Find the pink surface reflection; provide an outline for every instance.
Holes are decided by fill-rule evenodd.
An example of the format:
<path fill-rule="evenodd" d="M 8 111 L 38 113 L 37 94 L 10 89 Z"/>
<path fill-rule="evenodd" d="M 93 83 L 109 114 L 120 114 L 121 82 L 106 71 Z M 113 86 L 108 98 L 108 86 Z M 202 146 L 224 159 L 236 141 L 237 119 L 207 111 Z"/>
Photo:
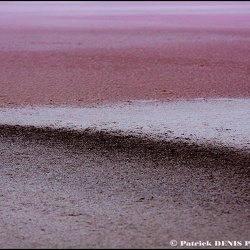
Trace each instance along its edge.
<path fill-rule="evenodd" d="M 20 27 L 37 27 L 94 28 L 98 29 L 113 28 L 147 28 L 151 27 L 155 28 L 174 27 L 210 27 L 217 28 L 221 27 L 240 28 L 250 28 L 250 4 L 248 1 L 244 2 L 236 1 L 211 1 L 138 1 L 131 2 L 121 1 L 82 1 L 76 2 L 72 1 L 44 2 L 25 2 L 0 2 L 1 23 L 0 24 L 1 28 L 8 26 L 14 28 L 16 25 Z"/>
<path fill-rule="evenodd" d="M 250 90 L 249 72 L 250 66 L 249 52 L 250 36 L 250 2 L 230 1 L 232 2 L 182 1 L 121 2 L 89 1 L 73 2 L 69 1 L 53 2 L 0 2 L 0 76 L 1 92 L 0 105 L 17 104 L 83 104 L 91 102 L 112 102 L 135 99 L 155 99 L 168 100 L 172 98 L 221 97 L 250 97 Z"/>

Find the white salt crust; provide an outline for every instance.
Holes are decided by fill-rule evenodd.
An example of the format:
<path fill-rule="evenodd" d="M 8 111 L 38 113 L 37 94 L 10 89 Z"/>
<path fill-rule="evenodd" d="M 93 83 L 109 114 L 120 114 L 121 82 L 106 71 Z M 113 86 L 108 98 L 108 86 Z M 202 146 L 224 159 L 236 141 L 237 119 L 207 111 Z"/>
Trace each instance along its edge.
<path fill-rule="evenodd" d="M 78 130 L 83 130 L 89 128 L 108 131 L 117 131 L 127 134 L 135 134 L 146 135 L 155 138 L 167 140 L 182 140 L 199 143 L 213 143 L 229 147 L 235 147 L 241 149 L 250 149 L 250 99 L 195 99 L 191 100 L 180 100 L 171 102 L 149 101 L 132 101 L 109 105 L 77 107 L 54 107 L 48 106 L 36 107 L 0 108 L 0 124 L 33 126 L 40 127 L 66 128 Z"/>

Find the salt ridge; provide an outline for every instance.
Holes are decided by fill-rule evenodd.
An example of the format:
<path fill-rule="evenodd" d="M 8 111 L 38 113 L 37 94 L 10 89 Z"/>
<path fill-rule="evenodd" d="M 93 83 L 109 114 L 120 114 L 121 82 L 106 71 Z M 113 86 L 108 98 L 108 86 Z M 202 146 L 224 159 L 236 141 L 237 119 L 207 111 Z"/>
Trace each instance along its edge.
<path fill-rule="evenodd" d="M 197 98 L 192 100 L 180 100 L 171 102 L 151 101 L 135 101 L 123 102 L 110 105 L 75 107 L 60 106 L 60 107 L 47 106 L 8 108 L 4 108 L 0 109 L 0 124 L 43 127 L 64 128 L 79 130 L 84 130 L 88 128 L 94 129 L 98 131 L 103 130 L 112 132 L 118 131 L 121 133 L 130 134 L 145 135 L 154 138 L 168 140 L 183 140 L 191 142 L 202 143 L 206 142 L 243 149 L 250 149 L 250 99 L 201 99 Z"/>

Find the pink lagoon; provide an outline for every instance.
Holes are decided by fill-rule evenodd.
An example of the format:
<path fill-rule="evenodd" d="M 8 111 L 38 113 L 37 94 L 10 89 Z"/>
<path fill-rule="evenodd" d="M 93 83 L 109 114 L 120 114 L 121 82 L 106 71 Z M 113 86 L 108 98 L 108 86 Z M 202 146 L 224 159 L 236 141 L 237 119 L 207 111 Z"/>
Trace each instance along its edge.
<path fill-rule="evenodd" d="M 0 196 L 1 201 L 0 232 L 0 248 L 156 248 L 184 248 L 183 242 L 204 244 L 209 241 L 210 246 L 226 249 L 222 244 L 234 244 L 243 249 L 249 248 L 250 135 L 250 1 L 12 1 L 1 1 L 0 6 Z"/>

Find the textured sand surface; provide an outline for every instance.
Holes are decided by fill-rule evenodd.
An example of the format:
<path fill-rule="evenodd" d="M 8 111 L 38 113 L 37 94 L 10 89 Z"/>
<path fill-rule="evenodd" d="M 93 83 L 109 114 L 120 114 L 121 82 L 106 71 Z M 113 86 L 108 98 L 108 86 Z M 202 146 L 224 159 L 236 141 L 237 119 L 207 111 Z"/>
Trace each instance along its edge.
<path fill-rule="evenodd" d="M 173 155 L 173 146 L 170 151 L 160 150 L 156 147 L 150 147 L 142 150 L 143 144 L 132 147 L 125 143 L 122 149 L 116 145 L 113 137 L 107 143 L 99 137 L 94 140 L 92 135 L 88 139 L 90 143 L 82 142 L 77 144 L 78 139 L 70 135 L 63 138 L 61 133 L 55 136 L 47 131 L 18 130 L 17 128 L 13 131 L 1 128 L 0 145 L 1 198 L 0 248 L 141 248 L 170 248 L 170 240 L 174 239 L 178 241 L 212 241 L 232 240 L 245 242 L 249 237 L 249 158 L 239 162 L 239 157 L 233 158 L 231 153 L 224 161 L 217 157 L 196 156 L 190 154 L 182 158 L 180 152 Z"/>
<path fill-rule="evenodd" d="M 241 241 L 244 249 L 244 242 L 250 240 L 249 154 L 249 132 L 250 62 L 250 5 L 248 1 L 214 2 L 207 1 L 201 2 L 164 1 L 160 2 L 71 2 L 12 2 L 2 1 L 0 5 L 0 121 L 0 248 L 170 248 L 170 240 L 185 241 Z M 145 136 L 151 134 L 161 137 L 170 124 L 168 135 L 176 140 L 155 141 Z M 189 109 L 184 104 L 176 106 L 174 101 L 181 99 L 193 103 L 194 97 L 203 99 Z M 210 144 L 197 145 L 196 139 L 221 143 L 226 147 Z M 130 130 L 125 133 L 107 133 L 111 130 Z M 152 100 L 161 101 L 169 104 L 151 105 Z M 168 120 L 161 115 L 167 112 L 174 119 Z M 68 131 L 65 127 L 86 129 Z M 191 138 L 191 144 L 184 138 Z M 90 119 L 84 121 L 83 115 Z M 42 125 L 54 128 L 38 127 Z M 107 105 L 104 109 L 99 104 Z"/>

